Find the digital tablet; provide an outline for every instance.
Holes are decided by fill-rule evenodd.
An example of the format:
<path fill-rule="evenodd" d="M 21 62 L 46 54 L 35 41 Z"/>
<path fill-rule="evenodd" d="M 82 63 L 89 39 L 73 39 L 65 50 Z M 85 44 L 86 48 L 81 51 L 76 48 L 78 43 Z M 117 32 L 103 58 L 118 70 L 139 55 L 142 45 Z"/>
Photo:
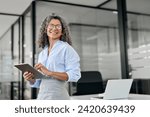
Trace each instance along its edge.
<path fill-rule="evenodd" d="M 30 65 L 29 64 L 21 63 L 23 64 L 13 65 L 20 70 L 24 73 L 24 72 L 28 71 L 34 74 L 34 78 L 37 79 L 41 79 L 47 77 L 40 72 Z"/>

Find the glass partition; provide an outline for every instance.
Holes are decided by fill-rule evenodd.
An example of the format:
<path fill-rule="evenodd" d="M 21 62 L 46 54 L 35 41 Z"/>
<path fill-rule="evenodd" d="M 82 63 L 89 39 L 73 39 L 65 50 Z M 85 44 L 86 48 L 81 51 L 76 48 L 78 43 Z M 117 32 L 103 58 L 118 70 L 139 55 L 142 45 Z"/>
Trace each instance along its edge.
<path fill-rule="evenodd" d="M 20 53 L 19 46 L 20 48 L 20 43 L 19 43 L 20 41 L 19 32 L 20 34 L 19 29 L 19 19 L 13 26 L 13 40 L 14 38 L 13 43 L 13 66 L 20 63 L 19 60 L 20 62 L 20 56 L 19 51 Z M 21 79 L 19 70 L 17 68 L 13 67 L 14 68 L 13 71 L 13 76 L 12 76 L 14 80 L 15 81 L 11 82 L 11 89 L 12 97 L 10 97 L 14 100 L 20 99 L 20 90 L 21 92 L 20 87 L 20 85 Z"/>
<path fill-rule="evenodd" d="M 32 40 L 32 36 L 31 31 L 32 33 L 31 26 L 32 26 L 31 21 L 31 11 L 29 11 L 29 12 L 25 14 L 24 19 L 24 45 L 23 43 L 24 51 L 24 63 L 28 63 L 28 64 L 32 65 L 32 58 L 33 60 L 32 53 L 33 50 L 32 45 L 33 45 Z M 28 81 L 25 80 L 24 83 L 25 90 L 24 91 L 24 99 L 31 99 L 31 87 Z"/>
<path fill-rule="evenodd" d="M 13 31 L 14 35 L 13 34 L 14 38 L 13 36 L 14 39 L 13 44 L 14 44 L 13 47 L 13 64 L 16 65 L 14 64 L 19 64 L 19 26 L 18 21 L 14 26 L 14 33 Z M 15 81 L 19 81 L 20 80 L 19 77 L 19 72 L 17 68 L 14 68 L 14 72 L 12 73 L 14 73 L 13 78 L 14 76 Z"/>
<path fill-rule="evenodd" d="M 150 1 L 145 0 L 139 1 L 141 0 L 127 0 L 127 10 L 129 11 L 133 11 L 132 13 L 128 13 L 128 56 L 129 60 L 130 76 L 132 78 L 136 81 L 136 88 L 137 86 L 136 92 L 139 93 L 146 94 L 150 94 L 150 73 L 149 75 L 150 67 L 150 16 L 149 11 L 150 5 Z"/>
<path fill-rule="evenodd" d="M 138 15 L 128 14 L 129 19 L 128 23 L 129 27 L 128 33 L 129 31 L 129 50 L 128 48 L 129 54 L 129 61 L 132 72 L 132 78 L 137 79 L 150 79 L 150 73 L 149 75 L 150 65 L 150 32 L 150 16 Z"/>
<path fill-rule="evenodd" d="M 128 43 L 129 47 L 128 51 L 129 55 L 129 63 L 130 65 L 132 78 L 137 79 L 150 79 L 150 73 L 149 75 L 150 65 L 150 14 L 148 15 L 146 10 L 147 6 L 149 6 L 150 8 L 150 4 L 148 4 L 150 1 L 146 1 L 146 0 L 136 2 L 136 0 L 127 1 L 127 6 L 128 10 L 133 10 L 134 12 L 139 12 L 139 14 L 135 13 L 128 13 L 128 28 L 129 26 L 128 32 L 128 36 L 129 40 Z M 134 9 L 134 10 L 131 8 L 131 5 L 135 8 L 135 5 L 138 5 L 139 7 L 138 9 Z M 141 10 L 141 11 L 138 10 L 143 8 L 146 11 Z M 132 4 L 130 5 L 129 3 L 131 3 Z M 142 4 L 144 5 L 139 5 Z"/>
<path fill-rule="evenodd" d="M 10 82 L 13 81 L 13 76 L 12 78 L 13 70 L 12 72 L 13 66 L 12 62 L 13 63 L 12 59 L 11 46 L 12 42 L 11 41 L 11 29 L 10 29 L 3 35 L 4 36 L 0 38 L 0 99 L 10 99 Z"/>

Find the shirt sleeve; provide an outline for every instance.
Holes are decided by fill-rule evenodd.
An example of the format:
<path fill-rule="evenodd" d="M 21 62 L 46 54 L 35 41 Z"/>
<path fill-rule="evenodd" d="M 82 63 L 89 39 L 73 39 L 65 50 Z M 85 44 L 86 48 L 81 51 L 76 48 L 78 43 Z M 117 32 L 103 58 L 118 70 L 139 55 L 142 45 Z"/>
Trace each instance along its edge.
<path fill-rule="evenodd" d="M 80 60 L 79 56 L 75 50 L 70 46 L 71 47 L 67 48 L 66 52 L 65 61 L 66 72 L 68 76 L 68 81 L 71 82 L 76 82 L 80 79 L 81 75 L 80 70 Z"/>
<path fill-rule="evenodd" d="M 41 83 L 41 79 L 36 79 L 35 83 L 30 85 L 32 86 L 31 87 L 35 88 L 39 88 Z"/>

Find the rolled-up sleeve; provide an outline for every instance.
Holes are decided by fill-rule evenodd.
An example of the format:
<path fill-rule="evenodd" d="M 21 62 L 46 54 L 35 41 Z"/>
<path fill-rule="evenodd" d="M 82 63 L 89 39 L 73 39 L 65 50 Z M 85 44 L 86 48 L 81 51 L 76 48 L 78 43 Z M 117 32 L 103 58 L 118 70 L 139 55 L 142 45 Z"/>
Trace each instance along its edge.
<path fill-rule="evenodd" d="M 66 50 L 65 62 L 66 72 L 68 76 L 68 82 L 76 82 L 80 79 L 81 75 L 80 68 L 80 60 L 79 56 L 76 51 L 72 48 L 70 46 L 70 48 Z"/>

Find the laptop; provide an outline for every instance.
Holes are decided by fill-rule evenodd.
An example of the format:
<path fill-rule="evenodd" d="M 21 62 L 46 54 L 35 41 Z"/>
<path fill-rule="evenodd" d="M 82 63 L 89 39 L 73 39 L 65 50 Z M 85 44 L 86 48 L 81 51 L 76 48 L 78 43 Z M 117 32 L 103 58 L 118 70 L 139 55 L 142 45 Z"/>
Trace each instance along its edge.
<path fill-rule="evenodd" d="M 102 99 L 109 100 L 124 99 L 128 99 L 128 96 L 132 85 L 133 79 L 119 79 L 117 80 L 108 80 L 105 91 L 103 94 L 99 94 L 97 97 L 93 97 L 90 99 Z"/>

